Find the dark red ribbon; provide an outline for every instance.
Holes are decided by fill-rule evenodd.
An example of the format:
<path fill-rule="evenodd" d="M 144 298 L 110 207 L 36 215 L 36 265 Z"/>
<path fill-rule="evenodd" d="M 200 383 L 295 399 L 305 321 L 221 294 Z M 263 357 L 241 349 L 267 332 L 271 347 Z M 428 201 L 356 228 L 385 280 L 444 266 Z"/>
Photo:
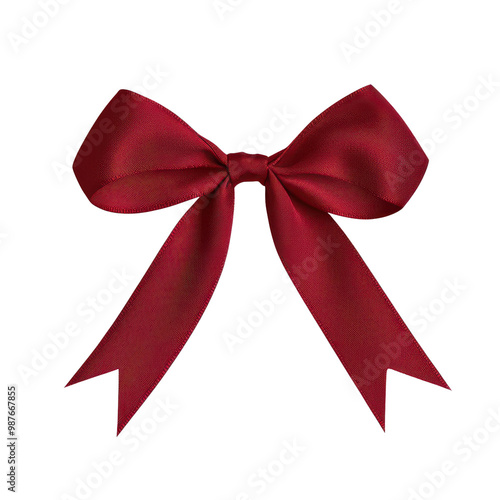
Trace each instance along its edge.
<path fill-rule="evenodd" d="M 258 181 L 266 187 L 266 204 L 273 240 L 287 273 L 383 429 L 385 425 L 386 370 L 392 369 L 446 388 L 446 383 L 420 347 L 348 238 L 328 213 L 359 219 L 379 218 L 400 211 L 419 185 L 429 160 L 400 116 L 373 86 L 366 86 L 334 104 L 311 122 L 287 148 L 269 157 L 242 153 L 226 154 L 163 106 L 133 92 L 120 90 L 100 115 L 75 158 L 74 171 L 85 194 L 98 208 L 121 213 L 138 213 L 167 207 L 193 198 L 199 198 L 177 224 L 113 325 L 68 385 L 119 369 L 118 434 L 122 430 L 164 375 L 185 344 L 207 306 L 221 274 L 226 257 L 232 225 L 235 186 L 240 182 Z"/>

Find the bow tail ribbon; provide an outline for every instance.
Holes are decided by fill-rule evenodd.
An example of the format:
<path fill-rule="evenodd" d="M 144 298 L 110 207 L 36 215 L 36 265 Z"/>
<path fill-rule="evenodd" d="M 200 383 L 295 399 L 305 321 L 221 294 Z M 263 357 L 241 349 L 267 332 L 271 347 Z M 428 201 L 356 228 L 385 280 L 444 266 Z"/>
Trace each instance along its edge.
<path fill-rule="evenodd" d="M 215 191 L 198 199 L 176 225 L 125 306 L 105 336 L 67 385 L 74 384 L 119 369 L 118 435 L 156 386 L 182 349 L 196 326 L 209 302 L 217 284 L 225 261 L 231 233 L 234 202 L 234 189 L 227 178 Z"/>
<path fill-rule="evenodd" d="M 303 202 L 285 189 L 276 176 L 271 174 L 266 195 L 266 203 L 272 235 L 277 251 L 288 274 L 306 305 L 381 426 L 385 430 L 386 373 L 388 368 L 446 388 L 448 386 L 415 339 L 351 242 L 330 215 Z"/>

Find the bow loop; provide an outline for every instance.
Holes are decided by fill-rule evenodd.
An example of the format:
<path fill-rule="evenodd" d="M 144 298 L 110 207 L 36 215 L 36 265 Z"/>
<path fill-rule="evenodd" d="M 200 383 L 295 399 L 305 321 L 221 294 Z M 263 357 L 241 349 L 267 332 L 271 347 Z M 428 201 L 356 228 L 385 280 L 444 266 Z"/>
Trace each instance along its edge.
<path fill-rule="evenodd" d="M 209 141 L 203 138 L 172 112 L 147 98 L 126 90 L 120 90 L 101 113 L 79 150 L 74 165 L 75 174 L 83 190 L 92 203 L 100 208 L 115 212 L 144 212 L 169 206 L 210 193 L 220 184 L 227 175 L 225 154 Z"/>
<path fill-rule="evenodd" d="M 342 99 L 315 118 L 286 149 L 273 159 L 270 166 L 286 189 L 306 203 L 321 210 L 348 217 L 366 219 L 386 216 L 398 211 L 407 203 L 423 177 L 428 161 L 425 154 L 406 124 L 384 97 L 372 86 L 367 86 Z"/>

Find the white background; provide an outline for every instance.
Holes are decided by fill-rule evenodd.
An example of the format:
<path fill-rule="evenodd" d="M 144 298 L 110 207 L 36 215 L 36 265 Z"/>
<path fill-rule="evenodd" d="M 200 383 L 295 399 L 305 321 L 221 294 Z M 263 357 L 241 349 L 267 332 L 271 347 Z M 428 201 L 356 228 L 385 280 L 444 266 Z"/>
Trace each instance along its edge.
<path fill-rule="evenodd" d="M 495 1 L 430 1 L 222 0 L 217 10 L 211 0 L 126 2 L 90 0 L 51 4 L 50 19 L 36 0 L 23 0 L 2 5 L 2 53 L 0 209 L 0 287 L 2 350 L 2 392 L 6 400 L 6 384 L 17 384 L 19 394 L 18 499 L 123 498 L 234 500 L 256 499 L 375 500 L 499 498 L 500 426 L 491 416 L 500 412 L 498 221 L 500 81 L 498 11 Z M 432 159 L 423 182 L 405 209 L 386 219 L 362 221 L 337 218 L 433 362 L 454 390 L 450 391 L 389 371 L 386 434 L 379 426 L 297 293 L 289 285 L 271 239 L 265 212 L 263 186 L 254 182 L 238 186 L 232 239 L 224 272 L 209 307 L 182 353 L 118 439 L 116 434 L 118 372 L 63 388 L 112 323 L 174 225 L 192 202 L 147 214 L 121 215 L 100 211 L 87 201 L 70 170 L 73 155 L 103 107 L 120 88 L 134 89 L 168 107 L 227 153 L 242 150 L 250 135 L 262 137 L 258 152 L 268 155 L 285 147 L 314 117 L 338 99 L 371 82 L 401 114 Z M 275 291 L 280 289 L 286 300 L 231 353 L 224 340 Z M 109 280 L 124 269 L 132 278 L 93 319 L 81 314 L 89 297 L 105 297 Z M 55 353 L 52 339 L 70 323 L 76 324 L 80 332 Z M 266 131 L 277 109 L 294 116 L 279 131 Z M 292 463 L 279 465 L 285 441 L 300 448 Z M 158 399 L 177 407 L 163 423 Z M 256 475 L 271 467 L 270 481 L 255 482 Z M 498 82 L 487 92 L 480 81 Z M 6 470 L 7 448 L 0 456 Z"/>

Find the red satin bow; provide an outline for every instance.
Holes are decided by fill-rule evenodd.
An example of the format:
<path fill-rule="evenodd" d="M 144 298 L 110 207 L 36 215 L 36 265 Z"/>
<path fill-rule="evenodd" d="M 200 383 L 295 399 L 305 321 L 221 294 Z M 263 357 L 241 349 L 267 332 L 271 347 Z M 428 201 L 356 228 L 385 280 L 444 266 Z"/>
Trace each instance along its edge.
<path fill-rule="evenodd" d="M 360 219 L 384 217 L 402 209 L 419 184 L 429 161 L 401 117 L 373 86 L 366 86 L 333 105 L 312 121 L 287 148 L 270 157 L 242 153 L 226 154 L 171 112 L 153 101 L 129 91 L 120 90 L 100 115 L 78 153 L 73 169 L 83 190 L 94 205 L 112 212 L 133 213 L 159 209 L 194 198 L 199 198 L 177 224 L 113 325 L 68 385 L 119 369 L 118 434 L 122 430 L 164 375 L 188 339 L 207 306 L 223 268 L 231 232 L 235 187 L 239 182 L 258 181 L 266 187 L 266 204 L 273 240 L 285 268 L 307 306 L 382 427 L 385 423 L 386 372 L 389 368 L 447 388 L 446 383 L 420 347 L 348 238 L 328 213 Z"/>

